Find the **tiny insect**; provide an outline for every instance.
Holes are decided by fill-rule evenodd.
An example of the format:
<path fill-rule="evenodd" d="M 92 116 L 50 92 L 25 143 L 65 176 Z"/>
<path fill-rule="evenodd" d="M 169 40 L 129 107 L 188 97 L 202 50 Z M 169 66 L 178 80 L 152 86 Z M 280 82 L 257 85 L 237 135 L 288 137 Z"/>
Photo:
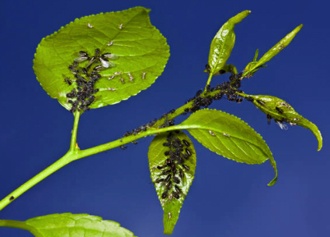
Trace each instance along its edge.
<path fill-rule="evenodd" d="M 191 151 L 187 148 L 186 147 L 185 151 L 188 156 L 191 156 L 192 155 Z"/>
<path fill-rule="evenodd" d="M 177 199 L 181 198 L 180 197 L 179 193 L 178 193 L 174 191 L 173 190 L 172 195 Z"/>
<path fill-rule="evenodd" d="M 69 84 L 67 85 L 72 85 L 72 80 L 69 78 L 64 78 L 65 83 Z"/>
<path fill-rule="evenodd" d="M 117 27 L 121 30 L 123 29 L 123 23 L 122 23 Z"/>
<path fill-rule="evenodd" d="M 288 126 L 282 122 L 278 121 L 275 123 L 277 123 L 279 127 L 283 130 L 288 130 Z"/>
<path fill-rule="evenodd" d="M 129 77 L 130 82 L 133 82 L 134 78 L 130 72 L 127 73 L 127 74 Z"/>
<path fill-rule="evenodd" d="M 88 28 L 92 29 L 94 26 L 90 23 L 88 23 L 87 26 Z"/>
<path fill-rule="evenodd" d="M 184 164 L 181 166 L 188 171 L 190 170 L 190 167 Z"/>
<path fill-rule="evenodd" d="M 173 182 L 177 184 L 181 183 L 180 182 L 180 179 L 175 176 L 173 178 Z"/>
<path fill-rule="evenodd" d="M 164 192 L 163 192 L 161 196 L 163 200 L 164 199 L 168 197 L 168 192 L 166 191 Z"/>
<path fill-rule="evenodd" d="M 110 63 L 102 58 L 99 58 L 99 59 L 101 63 L 103 68 L 109 68 L 110 64 Z"/>
<path fill-rule="evenodd" d="M 164 179 L 163 178 L 159 178 L 155 180 L 155 183 L 159 183 L 164 181 Z"/>
<path fill-rule="evenodd" d="M 211 136 L 215 136 L 215 133 L 211 130 L 208 131 Z"/>
<path fill-rule="evenodd" d="M 107 46 L 112 46 L 113 45 L 113 41 L 111 41 L 107 43 Z"/>
<path fill-rule="evenodd" d="M 182 142 L 183 142 L 185 146 L 189 147 L 190 145 L 190 144 L 187 140 L 183 139 Z"/>

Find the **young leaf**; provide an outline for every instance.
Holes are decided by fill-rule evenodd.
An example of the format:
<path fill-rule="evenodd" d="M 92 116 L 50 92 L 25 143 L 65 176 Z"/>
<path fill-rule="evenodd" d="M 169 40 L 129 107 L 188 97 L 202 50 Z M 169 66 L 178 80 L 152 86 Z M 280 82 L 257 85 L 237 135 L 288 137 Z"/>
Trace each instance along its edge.
<path fill-rule="evenodd" d="M 133 237 L 134 235 L 132 232 L 120 226 L 120 224 L 114 221 L 104 220 L 100 217 L 86 214 L 81 214 L 64 213 L 60 214 L 54 214 L 32 218 L 27 220 L 23 222 L 7 220 L 2 220 L 1 226 L 6 226 L 10 227 L 19 228 L 29 231 L 36 237 L 52 237 L 75 236 L 93 237 L 97 236 L 110 237 Z"/>
<path fill-rule="evenodd" d="M 240 119 L 230 114 L 217 110 L 203 109 L 194 113 L 179 125 L 187 127 L 188 132 L 199 142 L 204 146 L 212 151 L 229 159 L 248 164 L 260 164 L 269 159 L 275 171 L 275 178 L 268 185 L 273 185 L 277 179 L 277 172 L 276 163 L 268 146 L 261 136 L 252 128 L 246 123 Z"/>
<path fill-rule="evenodd" d="M 92 85 L 93 92 L 86 104 L 90 103 L 89 108 L 97 108 L 117 103 L 130 97 L 151 86 L 163 71 L 169 57 L 169 48 L 163 35 L 149 22 L 149 10 L 142 7 L 136 7 L 124 11 L 103 13 L 79 18 L 65 26 L 53 34 L 43 38 L 37 48 L 34 60 L 34 70 L 38 80 L 43 88 L 51 97 L 56 99 L 67 109 L 72 109 L 73 103 L 68 100 L 79 92 L 79 84 Z"/>
<path fill-rule="evenodd" d="M 244 70 L 244 72 L 243 76 L 247 76 L 249 77 L 251 76 L 262 67 L 264 67 L 267 62 L 269 61 L 285 48 L 287 46 L 288 46 L 293 39 L 296 35 L 301 29 L 303 25 L 301 24 L 294 29 L 294 30 L 289 33 L 276 44 L 270 49 L 257 61 L 257 57 L 256 56 L 258 56 L 257 51 L 254 58 L 252 62 L 248 63 Z"/>
<path fill-rule="evenodd" d="M 235 36 L 234 29 L 235 25 L 239 23 L 246 17 L 250 14 L 250 10 L 246 10 L 239 13 L 230 19 L 222 26 L 213 39 L 211 43 L 210 48 L 208 60 L 209 72 L 212 76 L 218 74 L 221 69 L 225 66 L 228 59 L 234 46 L 235 42 Z"/>
<path fill-rule="evenodd" d="M 171 234 L 179 217 L 181 208 L 186 197 L 195 175 L 196 163 L 196 153 L 193 144 L 187 135 L 181 132 L 173 131 L 175 132 L 169 132 L 158 135 L 154 138 L 149 148 L 148 154 L 149 164 L 152 182 L 154 183 L 158 198 L 160 202 L 163 210 L 164 234 Z"/>
<path fill-rule="evenodd" d="M 316 125 L 302 116 L 294 110 L 294 108 L 285 101 L 279 98 L 274 96 L 264 95 L 242 95 L 252 102 L 252 103 L 269 117 L 274 119 L 275 121 L 280 123 L 285 122 L 289 123 L 291 125 L 298 125 L 304 127 L 308 129 L 313 133 L 316 138 L 318 142 L 318 151 L 322 149 L 323 141 L 321 133 Z"/>

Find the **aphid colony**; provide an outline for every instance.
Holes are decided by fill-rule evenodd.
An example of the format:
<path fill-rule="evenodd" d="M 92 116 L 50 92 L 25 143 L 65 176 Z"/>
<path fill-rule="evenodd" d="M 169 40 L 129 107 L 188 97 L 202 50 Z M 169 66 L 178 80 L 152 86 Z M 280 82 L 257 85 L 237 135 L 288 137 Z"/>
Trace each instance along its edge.
<path fill-rule="evenodd" d="M 108 68 L 114 65 L 109 60 L 114 57 L 112 53 L 107 53 L 101 54 L 100 49 L 96 48 L 93 56 L 89 56 L 87 52 L 81 50 L 78 54 L 78 56 L 68 68 L 73 75 L 75 79 L 65 78 L 64 81 L 69 85 L 75 83 L 76 87 L 66 94 L 68 101 L 72 106 L 71 108 L 71 112 L 88 110 L 90 105 L 92 104 L 95 99 L 94 95 L 99 89 L 94 88 L 95 84 L 101 77 L 100 71 Z"/>
<path fill-rule="evenodd" d="M 227 96 L 228 101 L 233 101 L 238 103 L 242 102 L 242 98 L 238 95 L 237 96 L 236 92 L 243 92 L 239 89 L 241 85 L 241 79 L 242 75 L 241 73 L 239 74 L 233 74 L 229 77 L 229 81 L 225 82 L 222 83 L 214 87 L 212 87 L 208 86 L 206 93 L 201 90 L 197 91 L 196 95 L 192 98 L 187 101 L 186 103 L 188 103 L 192 101 L 192 106 L 188 108 L 185 109 L 185 113 L 192 113 L 202 108 L 207 108 L 214 100 L 218 100 L 220 99 L 225 95 Z"/>
<path fill-rule="evenodd" d="M 190 144 L 187 140 L 183 139 L 183 140 L 179 139 L 175 132 L 169 132 L 166 139 L 166 142 L 163 143 L 163 146 L 169 148 L 163 153 L 167 157 L 165 161 L 162 165 L 157 166 L 157 169 L 161 171 L 158 178 L 153 182 L 159 183 L 165 188 L 161 196 L 162 199 L 168 198 L 170 199 L 174 198 L 179 199 L 183 193 L 180 187 L 183 183 L 185 178 L 185 172 L 189 171 L 190 167 L 185 163 L 192 155 L 192 150 L 189 148 Z"/>

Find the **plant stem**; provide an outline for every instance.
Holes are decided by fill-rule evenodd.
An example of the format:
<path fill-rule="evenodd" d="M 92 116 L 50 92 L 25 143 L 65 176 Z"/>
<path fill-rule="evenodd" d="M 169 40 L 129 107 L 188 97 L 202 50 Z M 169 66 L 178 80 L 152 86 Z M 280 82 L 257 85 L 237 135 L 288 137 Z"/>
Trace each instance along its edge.
<path fill-rule="evenodd" d="M 78 127 L 80 116 L 81 115 L 79 111 L 76 111 L 74 114 L 74 122 L 71 134 L 70 151 L 73 151 L 80 148 L 78 146 L 77 143 L 77 135 Z"/>
<path fill-rule="evenodd" d="M 212 77 L 214 76 L 210 73 L 208 78 L 207 81 L 206 85 L 204 89 L 204 93 L 205 92 L 207 91 L 207 87 L 210 85 Z"/>
<path fill-rule="evenodd" d="M 39 173 L 23 184 L 13 191 L 0 201 L 0 211 L 24 193 L 31 188 L 47 177 L 66 165 L 72 161 L 72 156 L 74 155 L 73 153 L 69 151 L 69 152 L 65 154 L 65 155 L 48 167 Z"/>
<path fill-rule="evenodd" d="M 62 157 L 42 171 L 20 186 L 0 201 L 0 211 L 24 193 L 31 188 L 49 176 L 76 159 L 77 153 L 79 152 L 79 148 L 77 144 L 77 135 L 78 127 L 80 116 L 80 112 L 74 112 L 74 120 L 71 137 L 70 148 L 68 152 Z"/>

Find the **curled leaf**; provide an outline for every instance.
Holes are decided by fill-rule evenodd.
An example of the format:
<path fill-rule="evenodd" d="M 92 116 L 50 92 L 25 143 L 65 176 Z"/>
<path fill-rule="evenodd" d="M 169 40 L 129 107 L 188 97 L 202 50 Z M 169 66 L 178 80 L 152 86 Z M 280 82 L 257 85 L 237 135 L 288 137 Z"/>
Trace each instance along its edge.
<path fill-rule="evenodd" d="M 250 10 L 246 10 L 239 13 L 231 18 L 225 23 L 223 25 L 219 30 L 213 39 L 211 43 L 210 48 L 208 60 L 208 72 L 212 75 L 220 74 L 219 73 L 225 66 L 228 59 L 234 46 L 235 42 L 235 37 L 234 29 L 235 25 L 239 23 L 246 17 L 250 14 Z"/>
<path fill-rule="evenodd" d="M 248 63 L 244 70 L 243 76 L 247 76 L 247 77 L 251 76 L 262 67 L 264 67 L 267 62 L 269 61 L 279 53 L 286 47 L 287 47 L 296 35 L 301 29 L 303 25 L 301 24 L 298 26 L 283 38 L 270 49 L 258 60 L 257 61 L 258 52 L 256 52 L 255 56 L 252 62 Z"/>
<path fill-rule="evenodd" d="M 313 133 L 316 138 L 318 142 L 318 151 L 322 149 L 323 142 L 321 133 L 316 125 L 310 121 L 305 118 L 295 111 L 293 107 L 285 101 L 279 98 L 274 96 L 264 95 L 242 95 L 249 100 L 253 102 L 253 104 L 263 112 L 270 118 L 273 118 L 277 122 L 281 123 L 285 122 L 291 125 L 298 125 L 304 127 L 308 129 Z"/>
<path fill-rule="evenodd" d="M 130 97 L 151 86 L 163 71 L 169 57 L 169 48 L 164 37 L 150 22 L 148 9 L 141 7 L 136 7 L 124 11 L 103 13 L 79 18 L 65 26 L 53 34 L 43 38 L 36 50 L 33 67 L 38 80 L 45 91 L 53 98 L 57 99 L 62 106 L 71 111 L 79 110 L 83 111 L 89 108 L 97 108 L 117 103 Z"/>
<path fill-rule="evenodd" d="M 269 159 L 274 169 L 275 175 L 274 179 L 268 185 L 273 185 L 277 179 L 277 170 L 276 163 L 268 146 L 261 136 L 245 122 L 233 115 L 217 110 L 203 109 L 194 113 L 180 124 L 200 143 L 207 148 L 216 153 L 234 161 L 249 164 L 260 164 Z"/>
<path fill-rule="evenodd" d="M 187 135 L 181 132 L 173 131 L 158 135 L 155 137 L 149 147 L 148 156 L 150 170 L 152 182 L 154 183 L 158 198 L 160 201 L 163 210 L 164 234 L 171 234 L 179 217 L 180 211 L 195 176 L 196 162 L 196 153 L 193 144 Z"/>

